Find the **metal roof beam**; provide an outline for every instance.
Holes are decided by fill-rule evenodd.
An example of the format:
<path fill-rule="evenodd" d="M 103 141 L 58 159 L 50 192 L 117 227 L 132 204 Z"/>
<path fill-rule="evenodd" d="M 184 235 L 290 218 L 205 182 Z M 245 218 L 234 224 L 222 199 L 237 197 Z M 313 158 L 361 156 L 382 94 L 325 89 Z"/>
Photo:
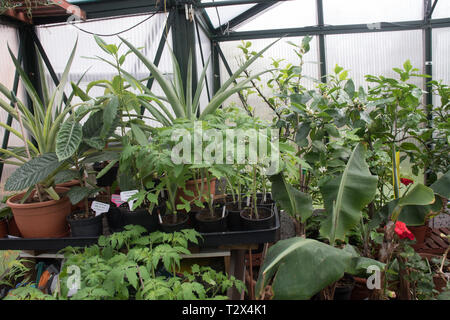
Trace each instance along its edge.
<path fill-rule="evenodd" d="M 424 29 L 426 25 L 423 20 L 417 20 L 413 21 L 397 22 L 389 23 L 385 22 L 369 24 L 338 25 L 322 26 L 312 26 L 297 28 L 274 29 L 253 31 L 232 32 L 228 34 L 220 34 L 213 36 L 213 40 L 218 42 L 244 40 L 284 37 L 289 37 L 311 35 L 344 34 L 355 33 L 378 32 L 411 30 Z M 432 28 L 450 27 L 450 18 L 429 20 Z"/>
<path fill-rule="evenodd" d="M 263 13 L 269 9 L 273 6 L 280 3 L 280 1 L 264 1 L 263 3 L 259 3 L 237 16 L 226 23 L 216 28 L 215 33 L 217 34 L 221 34 L 222 30 L 231 31 L 236 28 L 243 23 L 250 20 L 254 19 L 258 15 Z"/>

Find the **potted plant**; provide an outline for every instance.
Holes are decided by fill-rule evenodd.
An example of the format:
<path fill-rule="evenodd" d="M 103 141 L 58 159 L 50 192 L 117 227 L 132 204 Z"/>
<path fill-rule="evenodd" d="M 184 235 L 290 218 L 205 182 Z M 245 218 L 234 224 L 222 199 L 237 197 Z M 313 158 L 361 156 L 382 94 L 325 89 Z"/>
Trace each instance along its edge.
<path fill-rule="evenodd" d="M 273 222 L 274 211 L 268 208 L 259 206 L 258 204 L 257 189 L 257 179 L 258 169 L 257 165 L 252 165 L 251 175 L 252 179 L 251 190 L 251 196 L 247 195 L 251 202 L 250 206 L 246 206 L 241 212 L 240 214 L 244 228 L 249 230 L 266 229 L 270 228 Z"/>
<path fill-rule="evenodd" d="M 2 122 L 1 126 L 24 141 L 24 147 L 0 151 L 10 157 L 5 162 L 21 166 L 10 176 L 5 185 L 5 190 L 12 191 L 27 190 L 9 198 L 6 203 L 12 210 L 14 218 L 21 233 L 25 238 L 42 237 L 62 237 L 68 233 L 68 228 L 65 219 L 71 208 L 69 199 L 64 194 L 70 189 L 54 186 L 54 178 L 57 173 L 65 169 L 68 164 L 59 160 L 56 152 L 70 141 L 57 141 L 57 134 L 61 127 L 66 116 L 75 109 L 76 105 L 71 105 L 70 99 L 63 104 L 63 92 L 76 48 L 76 43 L 62 76 L 60 84 L 51 95 L 46 94 L 44 99 L 40 98 L 19 62 L 10 50 L 10 55 L 21 78 L 25 88 L 32 101 L 31 110 L 11 92 L 1 84 L 0 91 L 11 103 L 8 103 L 0 99 L 0 107 L 7 112 L 20 124 L 21 132 Z M 31 137 L 27 138 L 25 130 Z M 52 97 L 48 101 L 46 97 Z"/>
<path fill-rule="evenodd" d="M 225 232 L 227 229 L 227 217 L 228 213 L 224 205 L 216 204 L 214 202 L 214 194 L 210 193 L 211 188 L 207 187 L 207 194 L 202 193 L 198 190 L 199 195 L 199 199 L 197 202 L 202 210 L 194 210 L 197 231 L 204 233 L 213 232 Z M 211 184 L 212 177 L 209 172 L 209 168 L 202 168 L 200 172 L 204 173 L 200 176 L 205 176 L 206 184 Z M 203 203 L 203 197 L 206 201 L 206 209 Z"/>

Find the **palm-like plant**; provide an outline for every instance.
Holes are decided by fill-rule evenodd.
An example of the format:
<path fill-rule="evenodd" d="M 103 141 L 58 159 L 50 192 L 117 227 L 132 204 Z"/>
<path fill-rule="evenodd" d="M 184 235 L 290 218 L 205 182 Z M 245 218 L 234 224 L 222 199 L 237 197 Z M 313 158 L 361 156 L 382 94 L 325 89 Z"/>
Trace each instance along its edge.
<path fill-rule="evenodd" d="M 74 111 L 75 105 L 71 105 L 72 94 L 64 104 L 64 89 L 67 82 L 70 68 L 76 51 L 77 44 L 76 42 L 59 83 L 51 96 L 45 91 L 43 99 L 41 99 L 26 73 L 22 68 L 19 62 L 9 48 L 9 52 L 32 103 L 29 108 L 4 86 L 0 83 L 0 91 L 10 102 L 0 99 L 0 107 L 11 115 L 13 119 L 19 122 L 21 128 L 20 132 L 7 124 L 0 123 L 1 127 L 15 135 L 24 142 L 24 146 L 10 149 L 0 149 L 4 156 L 2 160 L 6 163 L 21 166 L 6 182 L 5 190 L 17 191 L 29 188 L 29 193 L 35 187 L 40 200 L 42 195 L 41 185 L 52 199 L 60 199 L 51 185 L 53 176 L 66 164 L 59 162 L 55 152 L 57 145 L 57 134 L 67 115 Z M 42 74 L 42 65 L 40 64 Z"/>
<path fill-rule="evenodd" d="M 165 126 L 171 125 L 175 118 L 199 119 L 202 120 L 208 115 L 213 113 L 232 95 L 244 89 L 246 89 L 249 83 L 267 71 L 259 73 L 247 78 L 237 84 L 236 80 L 246 69 L 278 40 L 273 42 L 244 63 L 228 80 L 224 82 L 220 88 L 212 98 L 202 112 L 199 112 L 200 106 L 200 99 L 204 86 L 206 74 L 210 59 L 209 58 L 203 69 L 196 87 L 195 93 L 193 92 L 192 69 L 192 55 L 190 55 L 188 60 L 186 84 L 183 83 L 181 74 L 180 67 L 175 56 L 171 50 L 170 51 L 172 58 L 174 74 L 174 80 L 171 81 L 165 78 L 162 72 L 135 47 L 125 39 L 120 38 L 137 56 L 149 70 L 154 78 L 160 86 L 166 97 L 158 97 L 151 93 L 147 87 L 141 85 L 141 88 L 145 93 L 138 96 L 143 105 L 159 122 Z M 173 115 L 166 107 L 164 101 L 172 107 Z M 150 104 L 152 101 L 156 102 L 162 111 Z"/>
<path fill-rule="evenodd" d="M 82 145 L 79 138 L 81 134 L 93 136 L 98 125 L 98 120 L 94 129 L 90 128 L 94 119 L 88 120 L 83 127 L 78 123 L 81 119 L 91 112 L 102 107 L 95 105 L 75 109 L 81 105 L 71 104 L 75 91 L 64 101 L 64 90 L 68 80 L 69 72 L 76 52 L 77 42 L 75 44 L 58 85 L 52 94 L 47 93 L 45 80 L 41 78 L 43 90 L 43 98 L 39 97 L 37 91 L 11 50 L 9 52 L 26 90 L 32 102 L 29 108 L 4 86 L 0 84 L 0 91 L 10 102 L 0 99 L 0 107 L 11 115 L 20 125 L 20 131 L 5 123 L 0 123 L 1 127 L 15 135 L 24 142 L 24 146 L 8 149 L 0 149 L 3 156 L 1 160 L 5 163 L 21 166 L 10 176 L 5 185 L 5 189 L 9 191 L 19 191 L 28 189 L 21 201 L 25 201 L 34 188 L 39 201 L 47 200 L 46 194 L 55 200 L 60 200 L 59 196 L 53 187 L 55 183 L 66 182 L 61 180 L 64 176 L 68 178 L 67 172 L 73 165 L 73 156 L 74 152 L 83 153 L 84 157 L 94 152 L 86 144 Z M 44 74 L 42 63 L 40 63 L 40 75 Z"/>

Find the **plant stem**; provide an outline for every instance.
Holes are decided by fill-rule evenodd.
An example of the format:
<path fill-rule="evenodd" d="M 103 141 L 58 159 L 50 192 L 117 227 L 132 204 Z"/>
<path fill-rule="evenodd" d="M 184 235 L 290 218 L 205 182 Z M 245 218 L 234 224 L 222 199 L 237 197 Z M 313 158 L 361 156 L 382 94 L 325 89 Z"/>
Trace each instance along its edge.
<path fill-rule="evenodd" d="M 253 167 L 253 209 L 256 219 L 259 219 L 258 211 L 257 206 L 257 200 L 256 179 L 257 169 L 255 164 Z"/>

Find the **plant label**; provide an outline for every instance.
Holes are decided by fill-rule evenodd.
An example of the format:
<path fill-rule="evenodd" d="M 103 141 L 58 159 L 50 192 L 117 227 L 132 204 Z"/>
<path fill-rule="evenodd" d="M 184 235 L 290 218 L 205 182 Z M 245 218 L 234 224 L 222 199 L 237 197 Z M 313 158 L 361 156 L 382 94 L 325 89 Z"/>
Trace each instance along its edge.
<path fill-rule="evenodd" d="M 246 206 L 249 207 L 250 205 L 250 197 L 247 197 L 246 202 Z"/>
<path fill-rule="evenodd" d="M 222 218 L 226 217 L 225 216 L 226 206 L 223 207 Z"/>
<path fill-rule="evenodd" d="M 126 201 L 124 201 L 121 200 L 121 196 L 116 194 L 113 194 L 111 197 L 111 202 L 113 203 L 118 207 Z"/>
<path fill-rule="evenodd" d="M 124 191 L 120 193 L 121 200 L 125 202 L 128 202 L 130 211 L 131 211 L 135 200 L 128 201 L 128 199 L 139 192 L 138 190 L 131 190 L 129 191 Z"/>
<path fill-rule="evenodd" d="M 110 206 L 111 205 L 96 201 L 93 201 L 91 207 L 92 210 L 96 212 L 96 216 L 101 215 L 99 214 L 105 213 L 109 211 Z"/>
<path fill-rule="evenodd" d="M 158 214 L 158 216 L 160 224 L 164 223 L 163 222 L 160 214 Z"/>

